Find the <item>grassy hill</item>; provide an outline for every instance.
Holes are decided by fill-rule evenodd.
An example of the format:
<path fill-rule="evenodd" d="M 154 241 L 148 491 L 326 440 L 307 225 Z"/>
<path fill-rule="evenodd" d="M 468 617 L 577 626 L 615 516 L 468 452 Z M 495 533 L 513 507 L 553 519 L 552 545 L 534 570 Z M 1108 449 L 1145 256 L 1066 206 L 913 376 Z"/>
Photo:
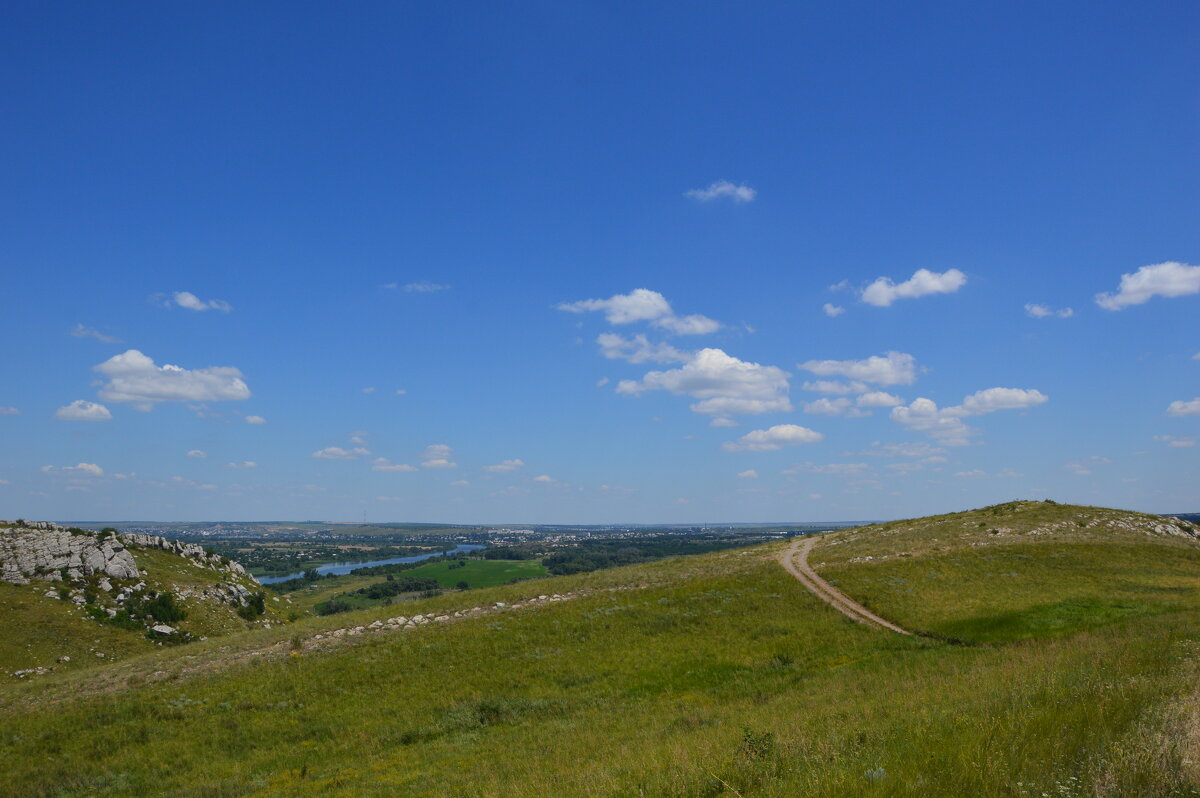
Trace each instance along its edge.
<path fill-rule="evenodd" d="M 392 606 L 230 635 L 93 668 L 0 685 L 0 793 L 43 795 L 845 796 L 850 795 L 1061 796 L 1196 795 L 1200 762 L 1200 550 L 1187 525 L 1159 532 L 1157 517 L 1040 503 L 1015 503 L 979 511 L 830 533 L 817 543 L 811 560 L 823 576 L 874 611 L 922 634 L 906 637 L 854 623 L 809 593 L 775 562 L 784 543 L 687 557 L 580 575 L 542 579 L 406 603 L 402 611 L 446 619 L 408 628 L 380 623 L 400 608 Z"/>
<path fill-rule="evenodd" d="M 98 576 L 55 582 L 36 580 L 24 585 L 0 582 L 0 681 L 16 672 L 43 668 L 65 673 L 140 654 L 190 639 L 219 636 L 284 621 L 290 609 L 287 601 L 264 596 L 263 613 L 238 615 L 238 605 L 212 597 L 221 586 L 237 585 L 249 593 L 260 592 L 259 586 L 244 574 L 210 569 L 191 559 L 169 551 L 131 544 L 128 549 L 142 575 L 135 579 L 102 579 Z M 110 619 L 106 610 L 119 611 L 123 606 L 112 598 L 124 588 L 145 599 L 169 594 L 184 617 L 169 622 L 176 635 L 151 634 L 146 627 L 161 623 L 145 613 L 133 619 L 126 613 Z M 112 586 L 108 592 L 100 586 L 105 582 Z M 79 603 L 70 599 L 80 595 Z"/>

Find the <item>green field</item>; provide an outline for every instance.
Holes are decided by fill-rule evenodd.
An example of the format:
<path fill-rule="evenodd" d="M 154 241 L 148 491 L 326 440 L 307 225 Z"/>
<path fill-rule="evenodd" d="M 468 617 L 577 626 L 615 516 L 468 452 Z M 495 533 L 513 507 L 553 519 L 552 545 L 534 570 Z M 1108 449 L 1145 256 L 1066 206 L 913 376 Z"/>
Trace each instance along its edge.
<path fill-rule="evenodd" d="M 824 576 L 883 615 L 928 634 L 906 637 L 856 624 L 815 598 L 778 566 L 781 543 L 406 601 L 405 615 L 508 604 L 539 594 L 575 593 L 571 600 L 521 610 L 496 609 L 484 615 L 409 631 L 366 634 L 318 649 L 304 643 L 307 636 L 396 614 L 394 606 L 310 620 L 149 654 L 87 673 L 62 674 L 0 688 L 0 787 L 32 795 L 630 796 L 1119 796 L 1196 795 L 1200 762 L 1200 559 L 1195 542 L 1104 528 L 975 547 L 973 518 L 931 534 L 880 529 L 835 533 L 817 544 L 812 560 Z M 1052 515 L 1067 518 L 1078 508 L 1057 508 Z"/>
<path fill-rule="evenodd" d="M 406 576 L 435 578 L 445 589 L 455 588 L 461 580 L 467 582 L 470 588 L 492 587 L 509 583 L 514 580 L 520 580 L 547 576 L 548 572 L 539 560 L 465 560 L 465 565 L 457 568 L 450 568 L 455 561 L 432 563 L 402 572 Z"/>

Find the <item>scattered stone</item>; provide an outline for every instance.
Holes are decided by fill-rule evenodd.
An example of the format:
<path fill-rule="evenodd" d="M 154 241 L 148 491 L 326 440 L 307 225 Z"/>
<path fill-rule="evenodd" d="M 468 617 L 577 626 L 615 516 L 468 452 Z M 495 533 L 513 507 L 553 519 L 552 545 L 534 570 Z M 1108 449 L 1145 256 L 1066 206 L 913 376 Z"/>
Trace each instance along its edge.
<path fill-rule="evenodd" d="M 176 632 L 175 628 L 165 624 L 160 624 L 151 627 L 151 631 L 158 633 L 156 634 L 169 635 Z"/>

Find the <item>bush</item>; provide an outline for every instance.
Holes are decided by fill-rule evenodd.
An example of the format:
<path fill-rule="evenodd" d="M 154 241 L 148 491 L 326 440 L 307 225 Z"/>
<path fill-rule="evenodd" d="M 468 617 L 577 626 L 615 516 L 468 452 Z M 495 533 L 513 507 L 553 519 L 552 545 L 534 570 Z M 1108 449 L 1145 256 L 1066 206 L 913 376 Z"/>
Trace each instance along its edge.
<path fill-rule="evenodd" d="M 138 609 L 140 614 L 147 616 L 160 623 L 169 624 L 184 620 L 188 617 L 186 610 L 176 602 L 174 595 L 170 593 L 162 593 L 154 598 L 147 601 L 143 601 Z"/>

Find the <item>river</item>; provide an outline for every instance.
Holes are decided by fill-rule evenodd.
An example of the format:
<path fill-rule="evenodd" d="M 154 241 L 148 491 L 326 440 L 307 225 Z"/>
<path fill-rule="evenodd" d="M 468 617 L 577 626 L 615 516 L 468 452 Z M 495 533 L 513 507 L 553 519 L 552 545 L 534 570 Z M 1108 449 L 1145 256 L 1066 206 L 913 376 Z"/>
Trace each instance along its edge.
<path fill-rule="evenodd" d="M 451 555 L 484 549 L 487 546 L 474 544 L 460 544 L 453 549 L 406 557 L 398 557 L 366 561 L 332 563 L 319 566 L 315 569 L 322 576 L 329 574 L 338 575 L 345 575 L 356 569 L 361 568 L 400 563 L 411 563 L 445 555 Z M 281 576 L 271 576 L 255 577 L 259 583 L 265 585 L 302 577 L 304 572 L 298 571 L 294 573 Z"/>

